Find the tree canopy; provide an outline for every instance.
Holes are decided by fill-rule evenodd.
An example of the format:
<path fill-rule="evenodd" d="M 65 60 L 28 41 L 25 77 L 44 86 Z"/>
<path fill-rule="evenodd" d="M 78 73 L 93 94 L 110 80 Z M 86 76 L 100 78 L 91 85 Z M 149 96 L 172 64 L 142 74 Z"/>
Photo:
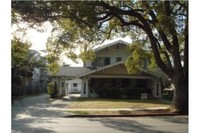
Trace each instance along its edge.
<path fill-rule="evenodd" d="M 26 77 L 30 77 L 32 76 L 32 72 L 34 67 L 46 67 L 47 63 L 46 65 L 47 62 L 45 57 L 41 57 L 39 53 L 38 52 L 34 50 L 30 50 L 29 47 L 30 49 L 31 44 L 27 42 L 25 42 L 15 37 L 12 40 L 11 48 L 12 54 L 12 73 L 13 76 L 21 76 L 25 78 Z"/>
<path fill-rule="evenodd" d="M 12 1 L 12 10 L 15 14 L 19 14 L 21 19 L 27 22 L 40 24 L 46 21 L 49 21 L 57 26 L 62 32 L 59 40 L 64 41 L 63 45 L 71 46 L 71 44 L 84 44 L 85 48 L 95 41 L 101 42 L 104 39 L 119 35 L 127 35 L 131 36 L 135 44 L 143 44 L 137 47 L 138 58 L 133 52 L 133 60 L 129 59 L 132 63 L 127 63 L 128 68 L 134 67 L 133 61 L 140 61 L 141 57 L 141 52 L 145 52 L 142 48 L 146 47 L 146 50 L 151 50 L 157 66 L 170 78 L 175 86 L 174 98 L 173 99 L 174 107 L 180 112 L 187 111 L 188 107 L 188 1 L 134 1 L 130 0 L 130 1 L 60 1 Z"/>

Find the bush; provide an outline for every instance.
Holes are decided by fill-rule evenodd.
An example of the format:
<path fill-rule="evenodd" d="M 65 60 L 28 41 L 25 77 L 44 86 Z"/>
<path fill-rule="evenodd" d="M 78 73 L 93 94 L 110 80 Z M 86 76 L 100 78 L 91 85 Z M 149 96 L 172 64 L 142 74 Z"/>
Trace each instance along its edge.
<path fill-rule="evenodd" d="M 171 100 L 169 101 L 173 100 L 173 91 L 171 90 L 166 90 L 168 91 L 163 91 L 163 93 L 162 98 L 167 100 Z"/>
<path fill-rule="evenodd" d="M 58 92 L 57 87 L 54 82 L 50 82 L 49 84 L 48 82 L 47 89 L 47 93 L 51 95 L 50 96 L 51 98 L 55 98 Z"/>
<path fill-rule="evenodd" d="M 95 93 L 96 93 L 100 96 L 98 97 L 107 98 L 121 98 L 136 99 L 140 99 L 141 95 L 141 93 L 146 93 L 150 95 L 151 95 L 152 91 L 151 89 L 145 88 L 141 88 L 137 87 L 135 88 L 127 87 L 123 88 L 115 87 L 101 87 L 94 89 Z"/>

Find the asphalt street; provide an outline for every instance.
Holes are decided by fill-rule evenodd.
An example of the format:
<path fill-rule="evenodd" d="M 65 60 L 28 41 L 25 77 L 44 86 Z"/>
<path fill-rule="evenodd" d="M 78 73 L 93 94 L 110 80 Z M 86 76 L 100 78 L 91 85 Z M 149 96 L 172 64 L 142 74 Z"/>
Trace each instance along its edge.
<path fill-rule="evenodd" d="M 114 117 L 92 118 L 69 118 L 63 117 L 71 114 L 64 109 L 73 101 L 65 99 L 57 99 L 55 100 L 49 99 L 49 96 L 45 94 L 37 96 L 30 97 L 23 99 L 21 103 L 16 101 L 12 106 L 12 133 L 188 133 L 188 116 L 172 116 L 140 117 Z"/>

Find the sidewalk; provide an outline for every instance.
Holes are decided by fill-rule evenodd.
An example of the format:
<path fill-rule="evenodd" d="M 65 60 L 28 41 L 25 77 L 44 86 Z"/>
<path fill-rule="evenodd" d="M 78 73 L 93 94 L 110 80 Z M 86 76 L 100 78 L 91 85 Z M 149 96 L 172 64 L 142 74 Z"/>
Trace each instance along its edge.
<path fill-rule="evenodd" d="M 103 117 L 133 117 L 150 116 L 173 116 L 180 115 L 184 115 L 186 114 L 181 114 L 170 112 L 165 111 L 171 108 L 167 107 L 150 107 L 146 108 L 142 107 L 137 107 L 135 108 L 91 108 L 77 108 L 75 109 L 71 108 L 67 108 L 63 109 L 67 112 L 72 113 L 71 115 L 64 116 L 67 117 Z M 73 101 L 77 99 L 77 98 L 81 96 L 76 94 L 71 94 L 64 97 L 62 98 L 66 99 L 70 101 L 72 100 Z M 109 112 L 105 114 L 101 113 L 100 114 L 98 113 L 102 111 L 103 112 Z M 118 112 L 122 113 L 120 114 L 116 113 Z M 94 113 L 97 112 L 96 114 Z M 166 100 L 165 102 L 167 102 Z M 91 112 L 93 113 L 90 113 Z"/>
<path fill-rule="evenodd" d="M 104 108 L 98 109 L 87 109 L 89 108 L 81 109 L 64 109 L 67 111 L 137 111 L 152 110 L 156 110 L 160 109 L 165 110 L 163 109 L 168 109 L 168 107 L 153 107 L 149 108 L 111 108 L 107 109 L 109 108 L 102 109 Z"/>
<path fill-rule="evenodd" d="M 147 116 L 174 115 L 178 115 L 180 114 L 164 112 L 163 114 L 162 110 L 166 110 L 170 108 L 166 107 L 160 107 L 140 108 L 98 108 L 94 109 L 88 108 L 83 108 L 75 109 L 65 108 L 68 106 L 77 98 L 80 96 L 78 94 L 74 94 L 66 96 L 60 99 L 53 99 L 49 98 L 49 95 L 45 94 L 44 94 L 36 96 L 24 98 L 21 102 L 19 101 L 15 101 L 15 102 L 12 106 L 12 115 L 14 116 L 18 116 L 22 114 L 26 114 L 33 117 L 38 117 L 38 116 L 42 117 L 47 116 L 51 116 L 56 117 L 54 116 L 63 117 L 120 117 L 143 116 Z M 100 113 L 97 112 L 108 112 L 106 114 Z M 154 112 L 154 110 L 159 110 L 162 112 L 157 111 L 159 112 Z M 119 111 L 122 114 L 118 114 Z M 91 112 L 92 113 L 87 113 L 87 112 Z M 83 112 L 85 111 L 86 113 Z M 142 113 L 139 112 L 141 111 Z M 96 111 L 97 113 L 95 114 Z M 133 113 L 128 113 L 131 112 Z"/>
<path fill-rule="evenodd" d="M 68 110 L 68 106 L 73 102 L 70 97 L 66 97 L 58 99 L 53 99 L 49 98 L 49 95 L 45 94 L 35 96 L 25 97 L 21 102 L 17 101 L 12 106 L 12 133 L 58 133 L 64 133 L 68 132 L 79 133 L 89 133 L 87 132 L 99 133 L 104 132 L 111 133 L 115 132 L 120 133 L 124 132 L 128 129 L 128 133 L 133 133 L 134 131 L 138 132 L 159 133 L 163 132 L 178 133 L 186 133 L 187 130 L 188 116 L 179 116 L 173 115 L 162 116 L 159 114 L 153 116 L 155 117 L 142 117 L 146 115 L 127 115 L 123 114 L 123 111 L 121 115 L 114 115 L 114 113 L 113 109 L 106 109 L 110 115 L 76 115 Z M 115 110 L 125 110 L 129 108 L 119 108 Z M 136 108 L 139 109 L 144 109 L 142 108 Z M 87 108 L 86 108 L 88 110 L 92 110 Z M 150 116 L 149 114 L 145 116 Z M 113 111 L 113 113 L 110 112 Z"/>

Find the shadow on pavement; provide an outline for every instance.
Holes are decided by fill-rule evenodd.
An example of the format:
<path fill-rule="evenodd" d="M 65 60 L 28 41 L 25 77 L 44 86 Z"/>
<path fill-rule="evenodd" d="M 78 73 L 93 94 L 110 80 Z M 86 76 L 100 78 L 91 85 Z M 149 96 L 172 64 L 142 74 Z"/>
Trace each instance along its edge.
<path fill-rule="evenodd" d="M 46 95 L 42 95 L 35 97 L 29 97 L 25 99 L 20 102 L 16 102 L 16 103 L 12 105 L 12 131 L 14 133 L 56 133 L 49 127 L 44 127 L 44 126 L 46 123 L 51 124 L 60 124 L 56 122 L 52 119 L 63 117 L 62 116 L 68 115 L 65 113 L 67 113 L 64 109 L 69 103 L 60 99 L 57 99 L 49 100 L 49 96 L 45 94 Z"/>
<path fill-rule="evenodd" d="M 12 129 L 12 133 L 16 133 L 14 132 L 19 133 L 57 133 L 54 131 L 49 129 L 32 127 L 26 124 L 21 124 L 16 127 L 18 128 Z"/>
<path fill-rule="evenodd" d="M 88 119 L 91 121 L 96 121 L 100 122 L 106 127 L 112 128 L 116 130 L 119 130 L 124 132 L 141 133 L 173 133 L 171 132 L 161 131 L 157 131 L 151 128 L 153 128 L 153 127 L 139 123 L 133 120 L 117 119 L 113 119 L 106 118 L 102 119 Z"/>
<path fill-rule="evenodd" d="M 166 116 L 164 117 L 154 117 L 154 118 L 168 122 L 175 123 L 180 123 L 185 124 L 183 123 L 188 123 L 188 116 L 183 116 L 185 117 L 181 116 L 176 116 L 174 117 Z"/>

